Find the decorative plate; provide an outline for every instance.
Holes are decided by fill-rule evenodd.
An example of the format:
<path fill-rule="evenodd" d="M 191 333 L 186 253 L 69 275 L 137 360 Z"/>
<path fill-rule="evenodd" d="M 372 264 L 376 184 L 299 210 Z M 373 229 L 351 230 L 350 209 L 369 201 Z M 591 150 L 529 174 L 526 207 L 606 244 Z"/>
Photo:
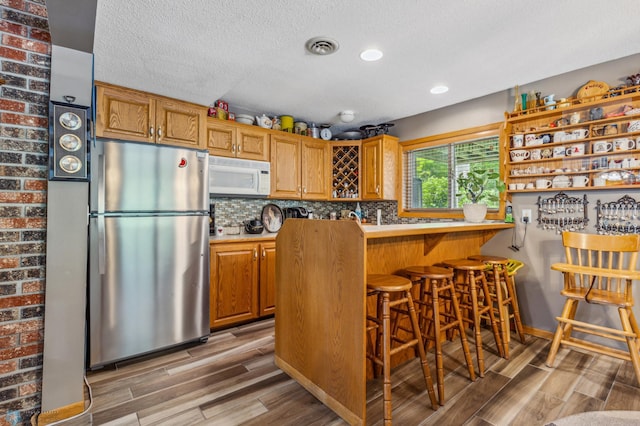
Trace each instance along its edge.
<path fill-rule="evenodd" d="M 609 90 L 609 86 L 606 82 L 590 80 L 581 88 L 579 90 L 576 97 L 582 101 L 590 101 L 602 98 Z"/>
<path fill-rule="evenodd" d="M 261 216 L 262 222 L 266 231 L 270 233 L 278 232 L 282 225 L 284 216 L 281 208 L 274 204 L 268 204 L 263 207 Z"/>

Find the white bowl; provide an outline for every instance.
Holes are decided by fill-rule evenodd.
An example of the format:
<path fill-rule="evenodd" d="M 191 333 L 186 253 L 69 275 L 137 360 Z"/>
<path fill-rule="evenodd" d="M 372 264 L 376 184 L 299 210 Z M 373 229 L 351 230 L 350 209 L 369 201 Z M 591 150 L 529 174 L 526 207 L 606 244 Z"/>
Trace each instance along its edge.
<path fill-rule="evenodd" d="M 241 123 L 243 124 L 252 125 L 254 121 L 254 117 L 249 115 L 241 114 L 237 114 L 236 117 L 236 121 Z"/>

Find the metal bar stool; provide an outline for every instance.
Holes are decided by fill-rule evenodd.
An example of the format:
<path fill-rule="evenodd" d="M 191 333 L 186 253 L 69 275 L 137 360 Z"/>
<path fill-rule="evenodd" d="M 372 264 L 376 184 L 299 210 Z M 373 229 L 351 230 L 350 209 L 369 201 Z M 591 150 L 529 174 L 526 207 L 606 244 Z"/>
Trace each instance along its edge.
<path fill-rule="evenodd" d="M 502 341 L 498 324 L 493 311 L 493 303 L 484 272 L 485 266 L 482 262 L 466 259 L 450 259 L 440 263 L 446 267 L 453 269 L 455 273 L 463 277 L 456 282 L 456 289 L 459 294 L 459 305 L 471 313 L 471 318 L 463 317 L 463 320 L 469 323 L 473 326 L 477 358 L 477 362 L 479 370 L 478 375 L 484 378 L 484 355 L 482 346 L 481 327 L 481 315 L 488 314 L 496 345 L 500 356 L 503 357 L 504 353 Z"/>
<path fill-rule="evenodd" d="M 420 297 L 416 304 L 420 303 L 422 307 L 421 329 L 426 348 L 430 339 L 434 342 L 436 358 L 438 395 L 440 405 L 444 405 L 445 400 L 444 385 L 444 372 L 442 350 L 442 334 L 451 329 L 459 330 L 460 339 L 471 381 L 475 381 L 476 377 L 466 335 L 453 280 L 453 272 L 449 269 L 432 266 L 412 266 L 402 270 L 401 274 L 408 277 L 415 283 L 420 283 Z M 445 303 L 449 304 L 450 309 L 441 309 Z"/>
<path fill-rule="evenodd" d="M 475 255 L 468 258 L 482 262 L 489 266 L 491 270 L 489 276 L 488 282 L 492 296 L 495 296 L 496 310 L 498 314 L 500 327 L 502 334 L 502 340 L 505 358 L 509 359 L 509 351 L 510 329 L 509 325 L 510 315 L 509 306 L 513 314 L 515 325 L 521 342 L 525 344 L 525 336 L 519 310 L 518 302 L 514 288 L 512 277 L 508 274 L 507 265 L 509 259 L 497 256 Z"/>
<path fill-rule="evenodd" d="M 412 284 L 409 279 L 395 275 L 368 274 L 367 279 L 367 296 L 377 296 L 377 310 L 376 315 L 367 315 L 368 324 L 367 331 L 369 338 L 372 330 L 376 330 L 376 343 L 370 342 L 370 349 L 367 353 L 367 358 L 371 359 L 374 364 L 374 375 L 376 370 L 375 366 L 381 366 L 383 370 L 383 391 L 384 425 L 391 425 L 392 412 L 391 397 L 390 362 L 391 356 L 398 352 L 411 347 L 417 347 L 427 390 L 434 410 L 438 408 L 431 375 L 424 349 L 411 293 Z M 412 326 L 413 338 L 407 341 L 391 334 L 391 310 L 394 306 L 406 308 Z M 395 321 L 399 320 L 403 309 L 399 309 Z M 390 294 L 398 294 L 398 298 L 390 299 Z M 400 343 L 392 348 L 393 342 Z"/>

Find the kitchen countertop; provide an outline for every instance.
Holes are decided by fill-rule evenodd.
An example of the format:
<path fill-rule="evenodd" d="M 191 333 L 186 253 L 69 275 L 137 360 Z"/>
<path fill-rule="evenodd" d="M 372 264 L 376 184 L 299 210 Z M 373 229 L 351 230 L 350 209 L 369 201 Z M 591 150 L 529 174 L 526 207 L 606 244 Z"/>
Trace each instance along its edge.
<path fill-rule="evenodd" d="M 367 239 L 426 234 L 440 234 L 450 232 L 458 232 L 484 230 L 508 229 L 514 227 L 514 223 L 506 223 L 502 221 L 486 221 L 479 223 L 471 223 L 462 221 L 456 222 L 437 222 L 414 224 L 398 224 L 363 226 L 362 228 Z"/>
<path fill-rule="evenodd" d="M 484 230 L 509 229 L 514 227 L 514 224 L 501 221 L 485 221 L 481 223 L 472 223 L 461 221 L 449 221 L 445 222 L 436 222 L 413 224 L 395 224 L 381 225 L 365 224 L 361 226 L 367 239 L 426 234 L 440 234 L 453 231 L 458 232 Z M 210 235 L 209 239 L 210 243 L 240 242 L 263 241 L 272 241 L 276 239 L 278 233 L 269 233 L 265 231 L 261 234 L 252 234 L 244 233 L 232 235 L 228 234 L 219 236 L 215 235 Z"/>
<path fill-rule="evenodd" d="M 248 242 L 269 241 L 274 241 L 278 233 L 272 233 L 264 232 L 261 234 L 252 234 L 244 233 L 233 235 L 227 235 L 227 234 L 219 236 L 215 235 L 209 235 L 209 242 L 215 244 L 219 243 L 232 242 L 242 242 L 244 241 Z"/>

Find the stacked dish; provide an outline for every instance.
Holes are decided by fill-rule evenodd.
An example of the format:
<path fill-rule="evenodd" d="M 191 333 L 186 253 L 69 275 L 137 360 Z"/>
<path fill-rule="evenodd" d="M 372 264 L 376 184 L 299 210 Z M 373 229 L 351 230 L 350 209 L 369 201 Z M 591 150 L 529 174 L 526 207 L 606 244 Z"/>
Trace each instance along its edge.
<path fill-rule="evenodd" d="M 250 115 L 242 114 L 237 114 L 236 117 L 236 122 L 242 123 L 243 124 L 252 125 L 254 121 L 254 117 Z"/>

